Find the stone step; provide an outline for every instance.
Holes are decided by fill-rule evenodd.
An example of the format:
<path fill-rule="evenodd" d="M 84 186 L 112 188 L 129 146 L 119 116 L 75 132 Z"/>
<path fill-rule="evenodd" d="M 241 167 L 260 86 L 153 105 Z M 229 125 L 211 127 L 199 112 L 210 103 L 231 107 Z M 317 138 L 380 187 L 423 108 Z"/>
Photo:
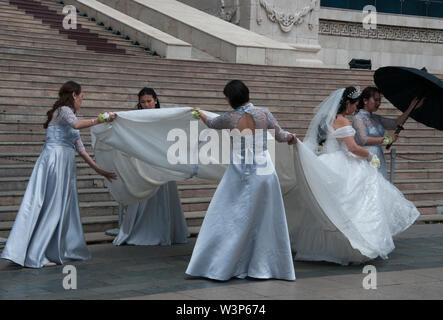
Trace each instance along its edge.
<path fill-rule="evenodd" d="M 30 176 L 34 167 L 34 163 L 16 163 L 14 164 L 0 164 L 0 177 L 4 178 L 11 177 L 23 177 Z M 96 175 L 95 171 L 91 168 L 85 163 L 77 163 L 77 175 L 83 175 L 81 176 L 90 175 Z"/>
<path fill-rule="evenodd" d="M 84 233 L 98 232 L 102 232 L 107 229 L 118 227 L 118 216 L 101 216 L 99 217 L 83 217 L 81 218 L 83 230 Z M 0 237 L 7 238 L 11 229 L 12 229 L 14 221 L 2 221 L 0 224 Z"/>
<path fill-rule="evenodd" d="M 30 73 L 10 72 L 0 71 L 0 85 L 3 87 L 20 88 L 28 88 L 49 89 L 58 90 L 65 79 L 65 75 L 44 76 L 46 75 L 35 75 Z M 130 91 L 138 93 L 141 88 L 147 84 L 144 81 L 131 79 L 123 80 L 97 78 L 92 74 L 87 77 L 72 77 L 71 79 L 82 84 L 82 88 L 85 92 L 92 91 L 114 92 L 115 91 Z M 150 81 L 150 86 L 154 87 L 157 91 L 166 90 L 189 91 L 220 91 L 224 83 L 218 80 L 210 81 L 181 82 L 174 78 L 167 77 L 163 77 L 159 79 L 156 77 Z M 251 97 L 259 93 L 278 93 L 294 95 L 304 93 L 311 93 L 312 89 L 308 85 L 302 84 L 295 84 L 289 87 L 277 86 L 266 86 L 259 82 L 256 86 L 254 82 L 249 84 Z M 388 102 L 384 101 L 380 109 L 377 114 L 383 115 L 400 114 L 397 110 L 391 106 Z M 336 87 L 331 87 L 318 90 L 317 94 L 325 97 L 332 92 Z M 313 108 L 308 109 L 313 113 Z"/>
<path fill-rule="evenodd" d="M 22 11 L 27 13 L 30 16 L 40 20 L 45 24 L 49 25 L 53 28 L 59 30 L 60 33 L 68 35 L 76 40 L 78 44 L 85 44 L 88 50 L 96 52 L 107 52 L 121 54 L 126 54 L 126 51 L 118 48 L 113 43 L 109 43 L 106 39 L 100 38 L 99 34 L 91 31 L 83 27 L 79 22 L 75 30 L 65 30 L 62 25 L 63 18 L 66 17 L 62 14 L 60 14 L 55 11 L 48 8 L 39 3 L 32 0 L 27 0 L 26 2 L 14 0 L 10 0 L 10 4 L 14 5 Z M 89 35 L 91 40 L 95 39 L 96 44 L 89 45 L 88 42 L 81 42 L 84 41 L 76 37 L 78 34 Z M 96 43 L 100 41 L 100 44 Z"/>
<path fill-rule="evenodd" d="M 80 213 L 81 217 L 97 217 L 113 215 L 118 216 L 118 203 L 113 201 L 108 202 L 79 202 Z M 19 209 L 19 205 L 15 205 L 13 206 L 0 206 L 0 222 L 12 221 L 16 219 L 15 218 Z"/>
<path fill-rule="evenodd" d="M 18 150 L 20 150 L 20 152 L 27 153 L 39 153 L 43 150 L 44 142 L 0 142 L 0 154 L 5 155 L 9 155 L 14 153 Z M 84 144 L 86 151 L 90 154 L 94 153 L 91 144 L 85 142 Z"/>
<path fill-rule="evenodd" d="M 4 21 L 0 21 L 0 32 L 4 34 L 6 33 L 10 36 L 14 35 L 18 38 L 23 39 L 30 37 L 45 39 L 52 39 L 54 43 L 58 43 L 61 41 L 69 39 L 71 37 L 59 33 L 59 32 L 43 25 L 41 27 L 38 25 L 33 25 L 32 29 L 23 26 L 23 22 L 18 23 L 10 22 L 6 25 Z M 100 26 L 93 27 L 89 26 L 87 28 L 100 34 L 100 37 L 107 40 L 108 42 L 116 44 L 118 48 L 123 49 L 127 51 L 131 51 L 131 54 L 137 54 L 137 51 L 144 55 L 144 47 L 140 45 L 134 45 L 130 39 L 127 39 L 123 36 L 119 36 L 103 30 L 104 27 Z M 87 36 L 78 35 L 79 38 L 89 39 Z"/>
<path fill-rule="evenodd" d="M 415 206 L 417 207 L 421 214 L 422 215 L 432 215 L 439 214 L 443 208 L 443 199 L 439 199 L 437 200 L 428 200 L 414 201 Z"/>
<path fill-rule="evenodd" d="M 196 68 L 188 67 L 184 64 L 181 68 L 178 67 L 173 69 L 160 65 L 150 63 L 143 68 L 146 72 L 151 71 L 156 73 L 156 76 L 165 75 L 172 77 L 186 78 L 193 77 L 201 79 L 216 79 L 225 83 L 234 78 L 238 78 L 247 82 L 254 80 L 260 80 L 272 83 L 275 81 L 289 85 L 294 83 L 313 84 L 331 83 L 332 79 L 337 88 L 352 84 L 364 86 L 367 85 L 373 85 L 372 79 L 362 80 L 356 80 L 335 76 L 327 75 L 320 77 L 315 74 L 292 73 L 287 75 L 275 73 L 270 75 L 240 69 L 236 70 L 231 73 L 221 72 L 208 72 L 208 70 L 200 70 Z M 138 74 L 142 66 L 135 63 L 127 63 L 119 68 L 115 66 L 97 64 L 93 65 L 82 65 L 77 61 L 71 61 L 70 65 L 79 67 L 71 70 L 74 76 L 78 76 L 76 72 L 83 72 L 96 73 L 96 76 L 106 73 L 108 77 L 115 74 L 128 75 Z M 30 71 L 45 75 L 50 75 L 63 74 L 66 66 L 61 63 L 54 63 L 48 64 L 47 62 L 17 61 L 11 60 L 13 62 L 7 71 L 27 72 L 26 67 Z M 69 48 L 65 48 L 63 52 L 69 51 L 70 55 L 77 55 L 84 54 L 82 50 L 73 51 Z M 14 47 L 21 51 L 31 48 L 17 43 Z M 35 47 L 31 51 L 43 51 L 46 49 Z M 0 43 L 0 52 L 4 52 L 3 47 L 5 46 Z M 61 49 L 53 48 L 51 52 L 61 51 Z M 316 91 L 311 90 L 311 94 L 315 95 Z M 72 57 L 72 59 L 77 59 L 77 57 Z"/>
<path fill-rule="evenodd" d="M 80 214 L 82 218 L 89 217 L 100 217 L 112 215 L 113 216 L 118 216 L 119 203 L 113 201 L 80 201 L 79 204 Z M 200 215 L 197 214 L 191 215 L 190 219 L 196 219 L 196 223 L 200 222 L 203 218 L 201 214 L 207 210 L 211 197 L 203 197 L 199 198 L 181 198 L 182 207 L 184 212 L 200 212 Z M 0 222 L 14 221 L 20 206 L 21 202 L 19 204 L 11 205 L 0 205 Z"/>
<path fill-rule="evenodd" d="M 399 169 L 398 164 L 395 172 L 395 179 L 418 179 L 439 178 L 443 178 L 443 163 L 439 163 L 441 169 L 434 169 L 435 165 L 429 167 L 432 168 L 410 169 Z M 0 177 L 30 176 L 31 172 L 34 167 L 34 163 L 18 163 L 14 164 L 6 164 L 0 165 Z M 95 173 L 81 158 L 77 164 L 77 175 L 94 175 Z M 0 139 L 2 142 L 5 139 Z M 388 167 L 388 174 L 389 172 L 389 165 Z"/>
<path fill-rule="evenodd" d="M 86 101 L 86 94 L 88 99 L 125 100 L 134 100 L 134 99 L 141 88 L 127 88 L 123 89 L 119 88 L 111 88 L 115 90 L 101 90 L 98 88 L 83 89 Z M 170 96 L 174 96 L 178 98 L 190 97 L 194 98 L 205 99 L 210 103 L 212 99 L 224 99 L 223 93 L 212 90 L 206 90 L 203 88 L 200 90 L 181 90 L 165 88 L 156 89 L 157 94 L 163 98 Z M 25 98 L 30 95 L 34 97 L 57 97 L 59 88 L 46 88 L 24 87 L 0 87 L 0 95 L 12 97 L 19 95 L 23 95 Z M 296 99 L 299 100 L 308 100 L 318 97 L 308 90 L 304 89 L 298 89 L 293 94 L 285 93 L 261 93 L 257 92 L 253 93 L 254 100 L 266 102 L 270 105 L 272 105 L 267 101 L 272 100 L 272 96 L 286 104 Z M 325 98 L 329 94 L 325 90 L 324 94 Z"/>
<path fill-rule="evenodd" d="M 127 52 L 134 53 L 147 54 L 143 52 L 144 47 L 140 45 L 134 46 L 130 40 L 126 40 L 121 36 L 116 35 L 100 34 L 99 40 L 90 38 L 92 37 L 88 34 L 78 34 L 75 38 L 67 33 L 67 35 L 58 33 L 50 33 L 43 29 L 38 33 L 34 31 L 30 37 L 30 32 L 26 33 L 26 29 L 22 29 L 21 34 L 18 30 L 19 26 L 15 27 L 0 25 L 0 32 L 2 31 L 10 33 L 8 35 L 1 38 L 5 39 L 15 37 L 15 43 L 23 44 L 24 42 L 28 42 L 32 40 L 37 41 L 40 39 L 41 47 L 49 48 L 45 44 L 61 45 L 65 42 L 72 41 L 65 45 L 86 44 L 90 44 L 88 46 L 100 48 L 99 41 L 106 43 L 111 43 L 117 45 L 117 48 L 128 51 Z M 97 31 L 97 29 L 92 29 L 88 26 L 88 30 L 93 31 Z M 15 33 L 7 32 L 13 30 Z M 27 23 L 25 20 L 21 23 Z M 86 50 L 85 46 L 82 50 Z M 80 23 L 84 26 L 84 23 Z M 56 36 L 54 40 L 54 35 Z"/>
<path fill-rule="evenodd" d="M 395 179 L 405 180 L 406 179 L 443 179 L 443 169 L 434 169 L 436 168 L 428 169 L 405 169 L 401 170 L 396 168 L 395 173 Z M 389 166 L 388 168 L 388 173 L 390 173 Z"/>
<path fill-rule="evenodd" d="M 43 142 L 44 140 L 43 136 L 44 136 L 46 131 L 43 127 L 43 123 L 45 119 L 43 117 L 43 121 L 38 122 L 16 121 L 0 121 L 0 128 L 2 131 L 6 131 L 29 132 L 29 134 L 38 133 L 43 137 L 41 139 L 37 138 L 31 140 L 36 141 Z M 307 127 L 304 121 L 301 125 L 293 126 L 286 126 L 282 125 L 282 128 L 291 132 L 295 132 L 299 139 L 303 140 L 303 135 L 305 134 Z M 417 133 L 428 132 L 421 129 L 417 129 L 409 131 L 419 132 Z M 436 157 L 430 157 L 429 154 L 426 154 L 425 158 L 431 159 Z M 18 140 L 10 137 L 9 141 L 16 141 Z M 400 151 L 404 148 L 401 145 L 400 148 L 394 147 Z M 87 134 L 87 130 L 83 130 L 83 136 Z M 84 142 L 90 141 L 90 138 L 86 138 Z M 117 111 L 123 110 L 120 107 L 119 110 L 114 110 Z M 111 109 L 110 111 L 115 111 Z M 403 154 L 398 154 L 401 156 Z M 421 161 L 420 159 L 417 160 Z"/>
<path fill-rule="evenodd" d="M 443 179 L 437 179 L 431 178 L 433 179 L 396 179 L 395 181 L 395 185 L 399 190 L 403 191 L 408 190 L 408 191 L 417 190 L 441 190 L 442 194 L 443 192 Z M 443 201 L 443 196 L 442 199 Z"/>
<path fill-rule="evenodd" d="M 405 156 L 414 159 L 436 159 L 443 158 L 443 143 L 396 143 L 395 146 L 399 157 Z M 26 153 L 41 152 L 44 144 L 44 139 L 39 141 L 27 141 L 23 142 L 13 141 L 8 141 L 0 142 L 0 153 L 7 155 L 12 154 L 17 152 L 17 148 L 19 148 L 20 152 Z M 83 142 L 86 148 L 87 152 L 92 153 L 93 151 L 90 142 L 84 141 Z M 302 119 L 298 121 L 291 121 L 295 126 L 305 123 Z M 390 154 L 386 152 L 386 158 L 390 158 Z M 41 124 L 46 119 L 42 117 Z M 2 118 L 2 114 L 0 114 L 0 119 Z M 288 125 L 284 125 L 284 127 L 288 127 Z"/>
<path fill-rule="evenodd" d="M 40 76 L 35 80 L 27 80 L 34 75 L 20 73 L 16 76 L 9 72 L 2 72 L 5 76 L 0 81 L 0 86 L 3 88 L 35 90 L 49 90 L 58 91 L 61 85 L 61 81 L 54 81 L 55 77 Z M 82 91 L 87 92 L 119 93 L 123 92 L 136 95 L 144 83 L 140 81 L 129 80 L 132 85 L 128 85 L 124 83 L 113 84 L 106 82 L 102 79 L 88 77 L 79 82 L 88 81 L 82 85 Z M 205 83 L 193 84 L 181 83 L 166 81 L 170 79 L 165 79 L 165 81 L 159 82 L 156 86 L 152 81 L 151 86 L 155 87 L 156 91 L 166 94 L 172 91 L 191 92 L 195 91 L 204 94 L 210 93 L 213 96 L 220 96 L 221 83 Z M 281 95 L 281 99 L 292 99 L 296 100 L 301 95 L 312 95 L 312 89 L 306 86 L 299 86 L 299 88 L 295 85 L 290 88 L 255 86 L 249 86 L 251 96 L 255 98 L 267 97 L 271 94 L 276 96 Z M 382 114 L 395 112 L 400 114 L 397 109 L 391 108 L 387 101 L 382 105 L 378 114 Z M 316 96 L 321 96 L 326 98 L 333 90 L 331 89 L 320 89 L 316 92 Z M 19 74 L 21 79 L 8 80 L 5 78 L 18 78 Z M 105 82 L 96 84 L 94 80 Z M 52 81 L 46 81 L 42 78 L 50 79 Z M 63 79 L 61 75 L 56 77 Z M 384 109 L 385 105 L 388 109 Z"/>
<path fill-rule="evenodd" d="M 178 187 L 179 193 L 181 199 L 186 199 L 190 198 L 194 199 L 208 197 L 212 197 L 216 189 L 217 185 L 182 185 Z M 99 202 L 114 201 L 107 188 L 78 188 L 78 196 L 79 202 Z M 0 206 L 7 206 L 20 205 L 24 195 L 24 189 L 20 190 L 6 191 L 0 191 Z M 194 203 L 193 201 L 188 203 Z"/>
<path fill-rule="evenodd" d="M 57 50 L 47 52 L 39 49 L 32 50 L 0 46 L 0 52 L 1 56 L 8 57 L 20 52 L 20 56 L 15 58 L 21 60 L 32 60 L 36 62 L 49 62 L 53 63 L 67 61 L 76 65 L 80 65 L 84 66 L 88 65 L 106 67 L 115 67 L 124 68 L 133 65 L 145 68 L 154 68 L 155 66 L 160 69 L 171 68 L 182 71 L 186 71 L 193 72 L 194 70 L 209 74 L 224 74 L 231 77 L 241 74 L 255 75 L 259 74 L 266 78 L 268 83 L 271 84 L 277 80 L 284 82 L 278 78 L 283 76 L 298 80 L 302 83 L 315 83 L 324 82 L 328 84 L 327 80 L 334 79 L 340 80 L 346 83 L 356 82 L 369 84 L 373 83 L 372 73 L 364 73 L 357 78 L 352 74 L 347 73 L 346 70 L 341 70 L 339 75 L 335 71 L 325 72 L 321 69 L 293 68 L 285 68 L 285 70 L 274 70 L 271 68 L 261 69 L 261 66 L 253 65 L 247 65 L 228 64 L 220 62 L 206 62 L 203 64 L 188 60 L 159 59 L 152 57 L 143 58 L 134 56 L 128 56 L 127 59 L 123 59 L 118 55 L 108 55 L 108 59 L 100 59 L 99 55 L 92 53 L 72 53 L 68 51 L 62 53 Z M 156 59 L 153 67 L 151 59 Z"/>
<path fill-rule="evenodd" d="M 433 223 L 442 223 L 443 221 L 443 214 L 430 214 L 426 215 L 422 215 L 417 219 L 416 224 Z"/>
<path fill-rule="evenodd" d="M 74 39 L 67 38 L 62 35 L 60 35 L 58 39 L 54 39 L 54 34 L 32 35 L 20 35 L 10 32 L 6 35 L 1 35 L 0 41 L 7 41 L 13 45 L 18 44 L 21 46 L 34 46 L 36 42 L 39 44 L 35 47 L 48 48 L 62 48 L 69 45 L 70 50 L 77 50 L 82 51 L 87 50 L 86 45 L 87 43 L 89 47 L 96 47 L 100 48 L 100 43 L 94 40 L 84 37 L 84 40 L 78 41 Z M 138 52 L 143 53 L 143 47 L 132 45 L 130 41 L 116 38 L 112 40 L 112 43 L 116 44 L 118 48 L 125 50 L 129 53 L 133 54 Z M 108 41 L 113 38 L 107 38 L 103 41 Z M 0 44 L 6 45 L 6 42 L 0 42 Z M 0 27 L 0 32 L 3 30 Z"/>
<path fill-rule="evenodd" d="M 103 232 L 109 229 L 118 228 L 118 216 L 113 215 L 113 216 L 81 217 L 83 232 L 86 234 L 94 232 Z M 205 215 L 205 211 L 198 212 L 185 212 L 185 217 L 188 228 L 192 228 L 199 227 Z M 0 237 L 7 238 L 11 229 L 12 229 L 14 221 L 2 221 L 0 224 Z"/>
<path fill-rule="evenodd" d="M 404 190 L 403 193 L 405 197 L 409 200 L 413 202 L 417 201 L 430 200 L 439 200 L 443 199 L 443 189 L 438 189 L 436 190 Z"/>
<path fill-rule="evenodd" d="M 67 38 L 65 35 L 60 34 L 57 32 L 49 32 L 50 29 L 37 33 L 33 30 L 35 32 L 25 32 L 30 29 L 24 28 L 20 30 L 18 27 L 13 28 L 0 24 L 0 30 L 3 31 L 1 35 L 2 39 L 17 39 L 29 41 L 41 40 L 42 42 L 55 43 L 59 43 L 76 44 L 75 40 Z M 124 47 L 129 50 L 134 49 L 141 49 L 141 47 L 133 45 L 130 40 L 126 40 L 121 36 L 104 34 L 100 34 L 100 36 L 115 43 L 122 47 Z M 89 25 L 87 29 L 90 29 Z"/>
<path fill-rule="evenodd" d="M 46 135 L 46 130 L 44 129 L 41 131 L 0 131 L 0 141 L 3 142 L 44 142 Z M 87 130 L 83 130 L 79 132 L 83 142 L 90 142 L 91 138 L 90 134 Z"/>
<path fill-rule="evenodd" d="M 2 177 L 0 177 L 0 192 L 7 191 L 25 190 L 29 180 L 30 175 L 26 176 Z M 79 189 L 100 188 L 104 188 L 104 181 L 102 176 L 94 174 L 96 175 L 77 175 L 77 188 Z"/>
<path fill-rule="evenodd" d="M 443 167 L 443 160 L 435 160 L 431 161 L 427 160 L 412 161 L 408 160 L 398 159 L 397 158 L 395 166 L 396 170 L 411 170 L 432 169 L 442 169 Z M 387 160 L 387 165 L 388 169 L 390 166 L 390 162 L 388 158 Z"/>

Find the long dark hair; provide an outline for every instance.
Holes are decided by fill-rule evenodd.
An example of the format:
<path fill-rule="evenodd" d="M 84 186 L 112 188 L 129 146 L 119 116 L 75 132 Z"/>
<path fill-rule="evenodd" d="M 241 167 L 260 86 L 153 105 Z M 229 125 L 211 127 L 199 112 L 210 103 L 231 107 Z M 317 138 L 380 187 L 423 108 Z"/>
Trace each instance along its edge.
<path fill-rule="evenodd" d="M 380 95 L 380 90 L 376 87 L 369 86 L 364 89 L 360 97 L 360 100 L 358 106 L 357 105 L 358 110 L 365 108 L 364 107 L 364 99 L 369 100 L 372 96 L 373 98 L 374 94 L 379 93 Z"/>
<path fill-rule="evenodd" d="M 59 108 L 63 106 L 67 106 L 71 108 L 75 114 L 73 93 L 80 96 L 81 90 L 81 86 L 77 83 L 73 81 L 69 81 L 64 83 L 60 89 L 58 95 L 58 100 L 56 101 L 51 109 L 47 111 L 47 119 L 43 126 L 47 130 L 49 123 L 52 119 L 54 112 Z"/>
<path fill-rule="evenodd" d="M 140 103 L 140 98 L 145 95 L 151 95 L 156 101 L 155 108 L 160 108 L 160 102 L 158 98 L 157 99 L 157 95 L 153 88 L 144 87 L 138 94 L 138 102 L 136 106 L 137 109 L 143 109 Z"/>

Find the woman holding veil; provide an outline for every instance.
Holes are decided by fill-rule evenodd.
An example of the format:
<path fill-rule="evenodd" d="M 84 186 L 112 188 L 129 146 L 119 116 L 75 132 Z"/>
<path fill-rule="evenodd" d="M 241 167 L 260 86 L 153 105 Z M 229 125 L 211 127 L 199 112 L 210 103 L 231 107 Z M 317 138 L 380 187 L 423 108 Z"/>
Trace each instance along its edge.
<path fill-rule="evenodd" d="M 164 245 L 181 244 L 186 243 L 189 233 L 180 200 L 176 182 L 170 181 L 160 186 L 155 195 L 126 207 L 126 213 L 123 218 L 122 224 L 116 237 L 112 243 L 117 246 L 126 244 L 135 245 Z M 145 87 L 139 91 L 137 109 L 160 109 L 160 102 L 154 89 Z M 124 206 L 121 203 L 120 210 L 124 210 Z"/>
<path fill-rule="evenodd" d="M 288 222 L 293 248 L 296 252 L 296 260 L 328 261 L 341 264 L 360 263 L 379 256 L 386 259 L 391 251 L 395 248 L 392 237 L 408 228 L 418 217 L 419 213 L 415 206 L 403 196 L 399 190 L 388 182 L 378 170 L 380 162 L 377 156 L 357 144 L 354 139 L 355 131 L 346 116 L 354 115 L 360 94 L 359 88 L 349 87 L 336 91 L 320 104 L 316 114 L 310 125 L 303 143 L 298 143 L 296 153 L 299 158 L 295 163 L 299 185 L 297 195 L 293 200 L 295 205 L 288 209 Z"/>
<path fill-rule="evenodd" d="M 254 107 L 249 101 L 249 90 L 244 83 L 238 80 L 233 80 L 226 85 L 223 92 L 233 110 L 211 119 L 207 114 L 196 109 L 197 115 L 211 129 L 230 129 L 238 133 L 234 139 L 233 151 L 229 165 L 213 197 L 206 214 L 186 272 L 188 275 L 224 281 L 233 277 L 242 278 L 249 277 L 263 279 L 274 278 L 288 280 L 295 280 L 295 276 L 283 201 L 278 178 L 268 153 L 266 141 L 268 129 L 274 129 L 276 141 L 292 144 L 296 142 L 294 135 L 281 129 L 274 117 L 268 110 Z M 241 147 L 236 149 L 235 138 L 241 141 Z M 248 155 L 252 155 L 252 160 L 248 161 Z"/>

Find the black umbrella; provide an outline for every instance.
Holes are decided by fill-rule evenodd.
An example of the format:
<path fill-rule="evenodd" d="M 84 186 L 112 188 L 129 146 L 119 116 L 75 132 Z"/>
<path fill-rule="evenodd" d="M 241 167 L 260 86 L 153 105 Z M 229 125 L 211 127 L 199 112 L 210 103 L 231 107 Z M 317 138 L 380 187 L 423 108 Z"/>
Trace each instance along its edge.
<path fill-rule="evenodd" d="M 412 100 L 416 97 L 420 98 L 425 97 L 423 105 L 419 108 L 411 112 L 410 115 L 413 119 L 425 125 L 439 130 L 443 130 L 443 81 L 431 74 L 424 68 L 420 70 L 419 69 L 404 67 L 395 67 L 391 66 L 379 68 L 374 74 L 374 80 L 376 85 L 384 96 L 398 109 L 403 112 L 407 110 Z M 395 132 L 398 133 L 403 129 L 400 125 Z"/>

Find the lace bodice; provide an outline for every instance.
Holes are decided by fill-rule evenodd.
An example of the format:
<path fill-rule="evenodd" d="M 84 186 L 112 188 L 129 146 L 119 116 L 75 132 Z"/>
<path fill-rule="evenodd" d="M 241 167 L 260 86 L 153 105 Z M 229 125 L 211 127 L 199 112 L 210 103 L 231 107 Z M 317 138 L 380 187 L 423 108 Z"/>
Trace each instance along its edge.
<path fill-rule="evenodd" d="M 264 108 L 259 108 L 255 107 L 251 102 L 245 106 L 241 106 L 236 109 L 232 111 L 227 112 L 217 117 L 210 119 L 208 119 L 206 123 L 208 127 L 215 129 L 232 129 L 236 128 L 239 121 L 246 113 L 250 114 L 254 120 L 256 130 L 257 129 L 261 129 L 265 130 L 270 129 L 275 129 L 275 139 L 280 142 L 285 142 L 290 141 L 291 137 L 290 133 L 282 129 L 275 118 L 270 111 Z"/>
<path fill-rule="evenodd" d="M 52 118 L 48 125 L 47 140 L 53 141 L 58 138 L 62 140 L 66 138 L 69 140 L 73 140 L 74 146 L 78 153 L 79 153 L 85 150 L 84 146 L 81 139 L 79 130 L 73 128 L 74 125 L 78 120 L 71 108 L 67 106 L 62 106 L 56 110 L 53 114 Z M 65 129 L 61 131 L 66 131 L 67 136 L 63 137 L 57 134 L 57 138 L 48 135 L 52 132 L 56 130 L 54 130 L 49 127 L 60 127 L 60 129 Z"/>
<path fill-rule="evenodd" d="M 379 115 L 373 114 L 367 111 L 362 109 L 354 116 L 352 125 L 356 129 L 356 133 L 355 138 L 358 145 L 364 146 L 369 136 L 370 137 L 383 137 L 384 135 L 385 129 L 391 130 L 395 129 L 397 124 L 396 120 L 383 117 Z"/>

